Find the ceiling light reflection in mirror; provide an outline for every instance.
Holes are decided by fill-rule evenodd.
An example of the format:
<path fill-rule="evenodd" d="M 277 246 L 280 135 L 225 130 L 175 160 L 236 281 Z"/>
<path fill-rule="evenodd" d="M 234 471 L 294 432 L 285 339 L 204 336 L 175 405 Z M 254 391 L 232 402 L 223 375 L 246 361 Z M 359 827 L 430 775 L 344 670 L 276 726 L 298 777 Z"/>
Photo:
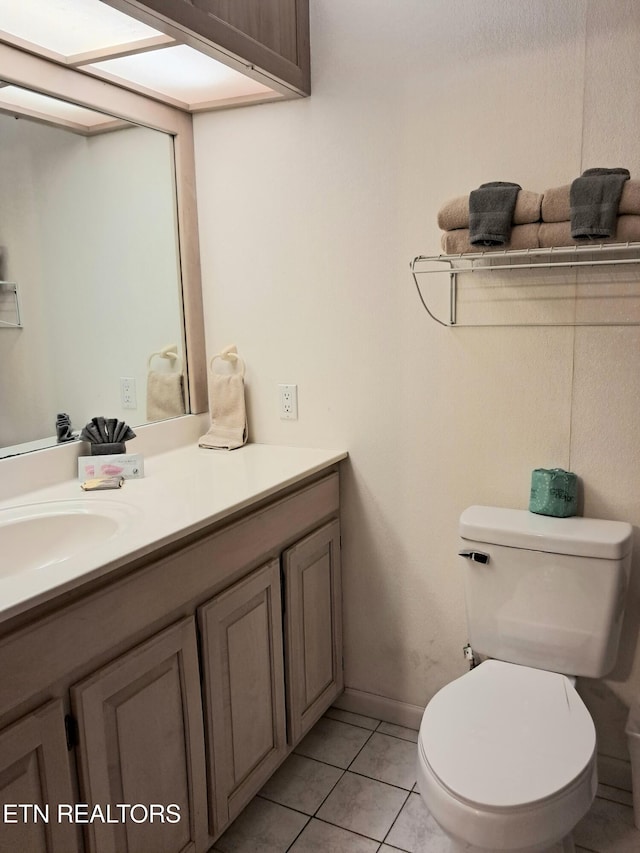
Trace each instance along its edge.
<path fill-rule="evenodd" d="M 0 112 L 16 116 L 21 116 L 67 128 L 78 133 L 90 134 L 127 126 L 127 123 L 108 115 L 68 102 L 12 85 L 0 86 Z"/>
<path fill-rule="evenodd" d="M 189 111 L 195 111 L 248 102 L 280 99 L 281 94 L 256 79 L 257 73 L 250 69 L 245 74 L 131 17 L 96 0 L 0 0 L 0 41 L 31 51 L 54 61 Z"/>

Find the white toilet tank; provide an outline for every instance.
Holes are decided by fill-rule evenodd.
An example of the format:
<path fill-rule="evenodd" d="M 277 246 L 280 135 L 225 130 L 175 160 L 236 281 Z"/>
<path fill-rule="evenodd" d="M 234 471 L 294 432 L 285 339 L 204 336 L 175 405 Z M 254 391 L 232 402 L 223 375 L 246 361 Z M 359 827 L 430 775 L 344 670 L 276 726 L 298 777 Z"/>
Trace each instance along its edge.
<path fill-rule="evenodd" d="M 500 660 L 563 673 L 598 678 L 608 673 L 615 665 L 631 563 L 632 527 L 627 523 L 578 517 L 556 518 L 534 514 L 526 510 L 473 506 L 463 512 L 460 519 L 461 552 L 473 552 L 460 560 L 463 565 L 469 639 L 474 652 Z"/>

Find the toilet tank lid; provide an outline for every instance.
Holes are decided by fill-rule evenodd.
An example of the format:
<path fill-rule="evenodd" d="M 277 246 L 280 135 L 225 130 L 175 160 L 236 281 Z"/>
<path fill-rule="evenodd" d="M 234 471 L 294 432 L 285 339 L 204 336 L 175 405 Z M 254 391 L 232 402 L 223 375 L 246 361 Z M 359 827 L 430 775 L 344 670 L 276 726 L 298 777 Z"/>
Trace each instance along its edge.
<path fill-rule="evenodd" d="M 527 510 L 481 506 L 472 506 L 464 510 L 460 518 L 460 535 L 464 539 L 531 550 L 604 559 L 621 559 L 631 551 L 632 541 L 632 526 L 625 522 L 579 517 L 558 518 L 535 514 Z"/>

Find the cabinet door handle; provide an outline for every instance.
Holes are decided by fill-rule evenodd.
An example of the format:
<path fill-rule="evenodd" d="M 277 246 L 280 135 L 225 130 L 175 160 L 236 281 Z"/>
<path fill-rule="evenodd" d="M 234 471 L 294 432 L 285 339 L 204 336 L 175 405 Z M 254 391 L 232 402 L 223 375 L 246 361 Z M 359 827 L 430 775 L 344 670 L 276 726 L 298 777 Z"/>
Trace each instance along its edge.
<path fill-rule="evenodd" d="M 459 556 L 464 557 L 478 563 L 485 564 L 489 563 L 491 557 L 487 553 L 478 551 L 470 550 L 464 550 L 459 552 Z"/>

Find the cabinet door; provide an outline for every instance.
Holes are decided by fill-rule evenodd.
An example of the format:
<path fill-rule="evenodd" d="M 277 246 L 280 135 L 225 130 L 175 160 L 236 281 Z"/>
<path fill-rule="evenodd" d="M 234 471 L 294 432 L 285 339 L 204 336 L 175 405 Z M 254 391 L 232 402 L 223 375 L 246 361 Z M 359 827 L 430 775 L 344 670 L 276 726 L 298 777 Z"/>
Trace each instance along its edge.
<path fill-rule="evenodd" d="M 163 31 L 173 33 L 180 39 L 206 52 L 207 43 L 232 54 L 266 72 L 301 93 L 310 93 L 309 0 L 193 0 L 104 0 L 107 4 L 123 10 Z"/>
<path fill-rule="evenodd" d="M 210 763 L 210 790 L 213 794 L 217 833 L 233 819 L 270 776 L 286 755 L 286 738 L 280 581 L 278 561 L 273 560 L 201 607 L 198 613 L 202 639 L 206 718 Z"/>
<path fill-rule="evenodd" d="M 286 595 L 285 617 L 287 702 L 290 742 L 295 745 L 343 690 L 342 652 L 342 628 L 340 538 L 339 522 L 337 520 L 322 527 L 287 550 L 283 556 Z"/>
<path fill-rule="evenodd" d="M 294 63 L 298 61 L 297 32 L 298 0 L 246 0 L 242 3 L 238 3 L 234 0 L 191 0 L 193 6 L 209 17 L 222 21 L 282 57 Z"/>
<path fill-rule="evenodd" d="M 0 853 L 76 853 L 80 849 L 77 828 L 70 821 L 58 821 L 58 806 L 75 802 L 65 732 L 63 704 L 56 699 L 0 732 Z"/>
<path fill-rule="evenodd" d="M 200 683 L 194 618 L 188 618 L 177 623 L 95 673 L 72 689 L 72 699 L 78 722 L 80 771 L 83 802 L 105 809 L 110 804 L 112 822 L 94 820 L 86 825 L 87 848 L 95 853 L 196 853 L 207 849 L 206 786 Z M 139 806 L 123 813 L 117 806 Z"/>

